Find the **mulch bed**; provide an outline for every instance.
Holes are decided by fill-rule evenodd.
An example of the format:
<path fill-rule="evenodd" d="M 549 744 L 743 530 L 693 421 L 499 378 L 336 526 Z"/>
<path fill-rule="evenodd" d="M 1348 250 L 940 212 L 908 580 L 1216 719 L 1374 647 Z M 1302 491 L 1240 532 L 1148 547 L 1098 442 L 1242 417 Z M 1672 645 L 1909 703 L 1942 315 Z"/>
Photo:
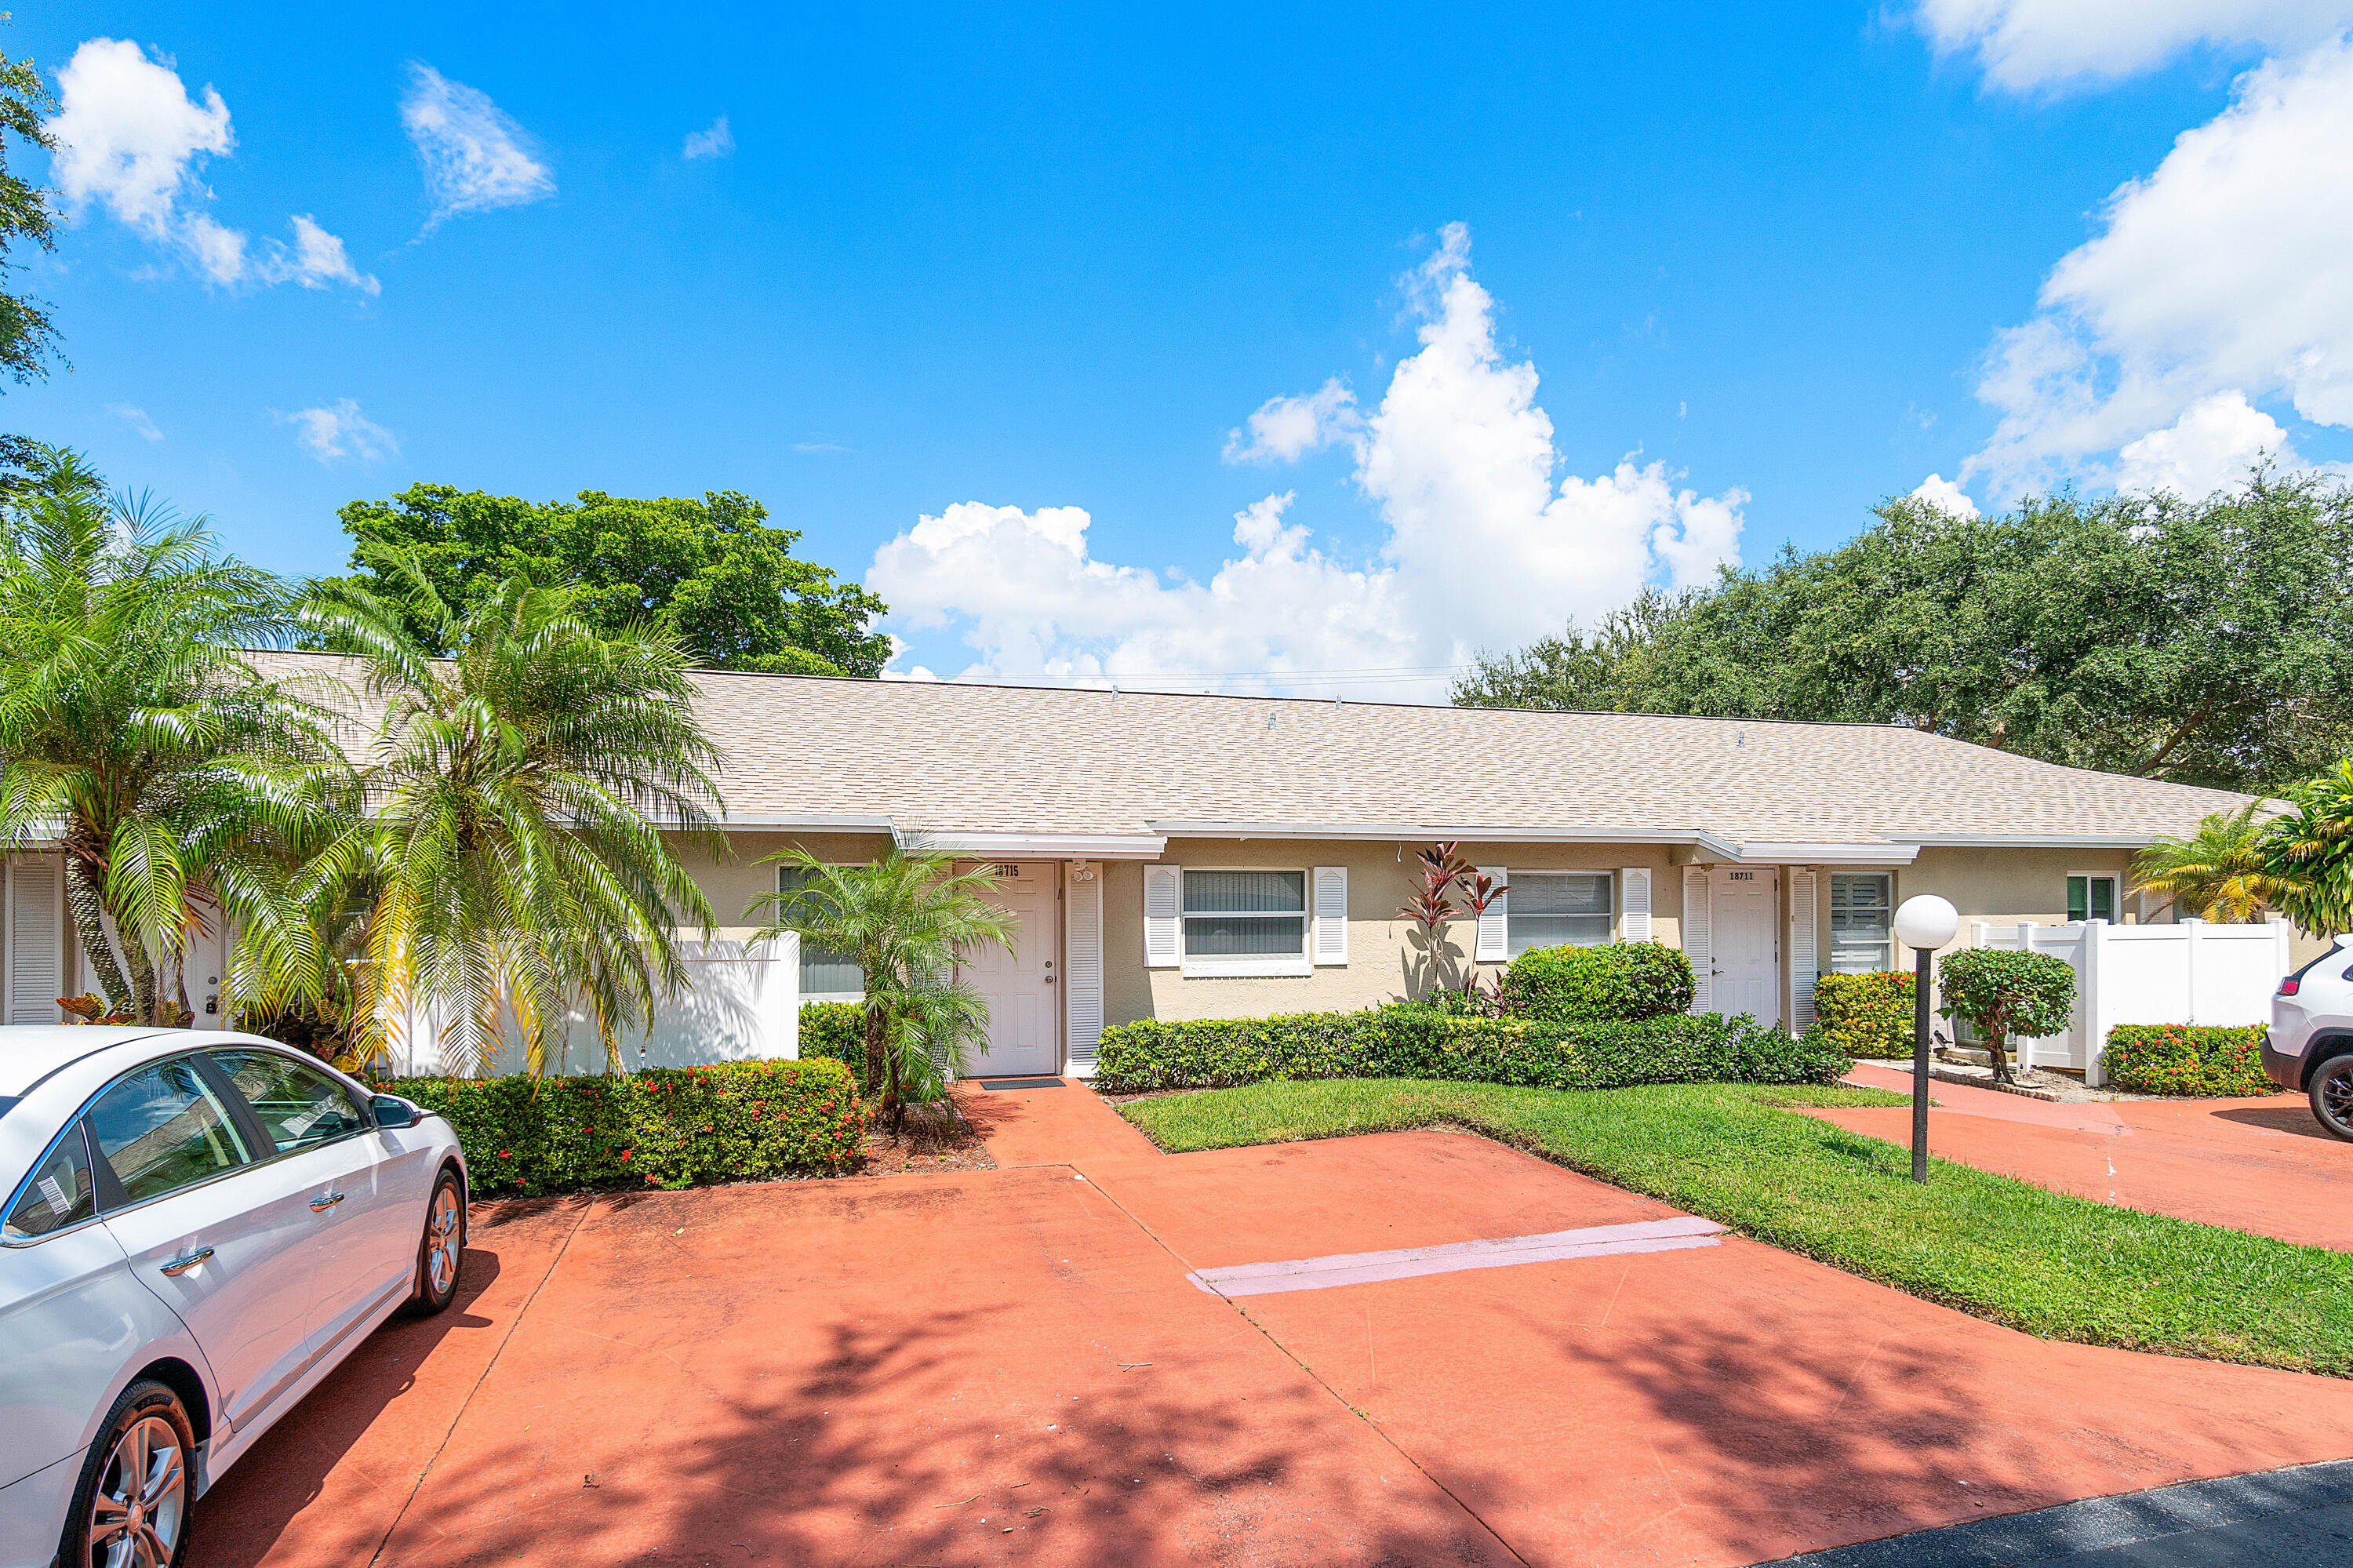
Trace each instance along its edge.
<path fill-rule="evenodd" d="M 859 1176 L 882 1176 L 925 1172 L 982 1171 L 997 1168 L 988 1152 L 981 1130 L 963 1119 L 944 1125 L 919 1123 L 912 1115 L 904 1132 L 895 1139 L 885 1127 L 871 1127 L 864 1140 L 860 1168 L 845 1174 Z"/>

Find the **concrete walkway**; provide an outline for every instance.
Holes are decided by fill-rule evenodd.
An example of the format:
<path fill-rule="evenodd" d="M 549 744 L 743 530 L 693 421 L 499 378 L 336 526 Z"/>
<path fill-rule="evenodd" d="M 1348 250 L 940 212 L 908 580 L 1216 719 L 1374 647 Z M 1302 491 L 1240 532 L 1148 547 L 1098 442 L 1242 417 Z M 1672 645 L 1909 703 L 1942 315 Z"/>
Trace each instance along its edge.
<path fill-rule="evenodd" d="M 2232 1227 L 2307 1245 L 2353 1250 L 2353 1145 L 2322 1132 L 2302 1097 L 2284 1095 L 2250 1099 L 2120 1101 L 2057 1105 L 1989 1090 L 1938 1083 L 1933 1085 L 1929 1148 L 1940 1157 L 2105 1202 Z M 1852 1107 L 1808 1113 L 1849 1129 L 1909 1147 L 1910 1110 L 1903 1107 Z M 1847 1081 L 1910 1094 L 1911 1075 L 1861 1063 Z"/>
<path fill-rule="evenodd" d="M 1672 1209 L 1473 1137 L 1433 1130 L 1172 1157 L 1153 1152 L 1078 1085 L 987 1096 L 1000 1170 L 485 1205 L 470 1242 L 463 1299 L 444 1318 L 379 1332 L 200 1504 L 196 1565 L 726 1563 L 1737 1564 L 2094 1496 L 2353 1453 L 2353 1383 L 2039 1341 L 1694 1224 Z M 1279 1292 L 1224 1298 L 1187 1277 L 1345 1255 L 1448 1259 L 1478 1244 L 1562 1234 L 1674 1240 L 1674 1251 L 1575 1247 L 1510 1266 L 1405 1269 L 1351 1283 L 1326 1267 Z"/>

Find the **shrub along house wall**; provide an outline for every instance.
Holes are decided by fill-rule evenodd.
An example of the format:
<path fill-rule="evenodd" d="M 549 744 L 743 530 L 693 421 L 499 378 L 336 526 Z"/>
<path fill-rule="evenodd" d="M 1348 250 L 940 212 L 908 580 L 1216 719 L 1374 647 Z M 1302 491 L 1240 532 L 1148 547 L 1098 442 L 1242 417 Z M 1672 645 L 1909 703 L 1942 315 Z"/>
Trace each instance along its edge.
<path fill-rule="evenodd" d="M 867 1119 L 849 1070 L 837 1061 L 762 1061 L 618 1075 L 534 1078 L 519 1075 L 483 1079 L 407 1078 L 380 1086 L 446 1118 L 459 1134 L 474 1192 L 536 1194 L 608 1186 L 681 1187 L 712 1181 L 834 1173 L 859 1156 Z"/>
<path fill-rule="evenodd" d="M 1830 1044 L 1847 1055 L 1859 1058 L 1907 1058 L 1912 1054 L 1915 1020 L 1915 976 L 1897 970 L 1851 974 L 1824 974 L 1818 979 L 1814 992 L 1818 1025 Z"/>

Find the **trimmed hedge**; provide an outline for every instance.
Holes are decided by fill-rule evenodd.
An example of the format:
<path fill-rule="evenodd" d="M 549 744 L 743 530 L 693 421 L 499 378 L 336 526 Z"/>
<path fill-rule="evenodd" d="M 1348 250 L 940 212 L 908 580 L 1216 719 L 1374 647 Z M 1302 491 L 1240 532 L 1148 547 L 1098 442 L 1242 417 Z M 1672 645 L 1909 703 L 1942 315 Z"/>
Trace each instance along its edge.
<path fill-rule="evenodd" d="M 2260 1052 L 2265 1031 L 2262 1025 L 2238 1026 L 2141 1025 L 2114 1025 L 2108 1035 L 2105 1057 L 2106 1072 L 2116 1086 L 2136 1092 L 2183 1097 L 2256 1097 L 2280 1092 L 2263 1070 Z"/>
<path fill-rule="evenodd" d="M 1814 993 L 1817 1021 L 1830 1043 L 1848 1055 L 1859 1058 L 1907 1058 L 1912 1054 L 1915 989 L 1915 975 L 1901 971 L 1874 971 L 1856 974 L 1823 974 L 1817 979 Z"/>
<path fill-rule="evenodd" d="M 1111 1093 L 1225 1086 L 1271 1079 L 1388 1077 L 1485 1082 L 1560 1089 L 1595 1089 L 1644 1083 L 1693 1082 L 1829 1083 L 1852 1065 L 1817 1039 L 1797 1040 L 1744 1016 L 1672 1014 L 1635 1022 L 1548 1022 L 1514 1018 L 1464 1017 L 1410 1003 L 1359 1012 L 1184 1022 L 1149 1021 L 1107 1027 L 1102 1035 L 1095 1086 Z"/>
<path fill-rule="evenodd" d="M 846 1063 L 855 1075 L 863 1072 L 865 1059 L 863 1008 L 855 1002 L 808 1002 L 800 1006 L 798 1052 L 802 1059 L 825 1058 Z"/>
<path fill-rule="evenodd" d="M 1505 1010 L 1544 1022 L 1630 1022 L 1687 1012 L 1694 995 L 1694 974 L 1686 954 L 1654 941 L 1584 947 L 1562 946 L 1530 949 L 1511 961 L 1499 983 Z"/>
<path fill-rule="evenodd" d="M 709 1181 L 836 1172 L 860 1154 L 868 1120 L 847 1067 L 821 1060 L 747 1061 L 680 1069 L 650 1069 L 629 1075 L 533 1077 L 523 1075 L 481 1079 L 406 1078 L 380 1086 L 448 1118 L 459 1136 L 474 1192 L 537 1194 L 612 1185 L 681 1187 Z"/>

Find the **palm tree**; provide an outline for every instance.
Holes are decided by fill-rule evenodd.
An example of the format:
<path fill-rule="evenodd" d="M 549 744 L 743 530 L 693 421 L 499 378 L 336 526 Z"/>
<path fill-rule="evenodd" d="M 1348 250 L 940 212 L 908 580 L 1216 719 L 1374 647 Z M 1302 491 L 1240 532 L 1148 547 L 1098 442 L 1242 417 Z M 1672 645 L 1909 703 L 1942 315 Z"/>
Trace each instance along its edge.
<path fill-rule="evenodd" d="M 986 898 L 995 881 L 986 871 L 954 872 L 952 856 L 923 847 L 893 845 L 865 867 L 828 865 L 797 847 L 767 859 L 798 872 L 799 885 L 755 899 L 748 915 L 773 916 L 757 935 L 763 940 L 788 931 L 853 958 L 863 976 L 867 1094 L 879 1094 L 895 1131 L 907 1098 L 931 1098 L 943 1090 L 942 1075 L 961 1069 L 964 1049 L 986 1033 L 987 1004 L 953 972 L 959 959 L 986 945 L 1012 946 L 1014 919 Z"/>
<path fill-rule="evenodd" d="M 2353 759 L 2348 759 L 2292 792 L 2290 799 L 2295 810 L 2266 824 L 2264 848 L 2271 873 L 2278 884 L 2272 902 L 2303 930 L 2322 936 L 2353 930 Z"/>
<path fill-rule="evenodd" d="M 345 773 L 332 737 L 332 706 L 297 682 L 266 680 L 237 649 L 281 641 L 290 628 L 290 590 L 270 574 L 215 556 L 203 519 L 183 522 L 142 499 L 108 496 L 99 477 L 77 454 L 42 447 L 32 478 L 12 496 L 0 540 L 0 842 L 62 839 L 68 905 L 79 947 L 110 1014 L 145 1023 L 186 1022 L 187 1001 L 180 966 L 190 935 L 227 920 L 255 961 L 297 974 L 315 964 L 309 929 L 288 887 L 290 865 L 324 830 Z"/>
<path fill-rule="evenodd" d="M 715 924 L 707 900 L 675 853 L 672 840 L 718 849 L 717 750 L 702 728 L 690 662 L 674 636 L 647 629 L 602 633 L 576 610 L 577 594 L 511 577 L 466 610 L 444 600 L 412 552 L 368 546 L 361 554 L 381 578 L 401 585 L 397 600 L 348 580 L 320 586 L 302 615 L 313 637 L 353 658 L 352 678 L 377 716 L 359 768 L 368 809 L 311 866 L 308 892 L 322 912 L 362 901 L 367 912 L 349 1011 L 375 1049 L 417 1017 L 437 1018 L 444 1066 L 480 1072 L 512 1030 L 535 1075 L 575 1006 L 586 1006 L 610 1069 L 618 1068 L 620 1032 L 649 1022 L 655 1002 L 686 986 L 673 928 Z"/>
<path fill-rule="evenodd" d="M 2134 861 L 2133 874 L 2137 886 L 2169 895 L 2179 911 L 2211 920 L 2250 923 L 2278 907 L 2288 880 L 2281 875 L 2266 842 L 2270 824 L 2255 819 L 2263 802 L 2252 801 L 2236 812 L 2211 813 L 2188 838 L 2161 837 L 2152 842 Z"/>

